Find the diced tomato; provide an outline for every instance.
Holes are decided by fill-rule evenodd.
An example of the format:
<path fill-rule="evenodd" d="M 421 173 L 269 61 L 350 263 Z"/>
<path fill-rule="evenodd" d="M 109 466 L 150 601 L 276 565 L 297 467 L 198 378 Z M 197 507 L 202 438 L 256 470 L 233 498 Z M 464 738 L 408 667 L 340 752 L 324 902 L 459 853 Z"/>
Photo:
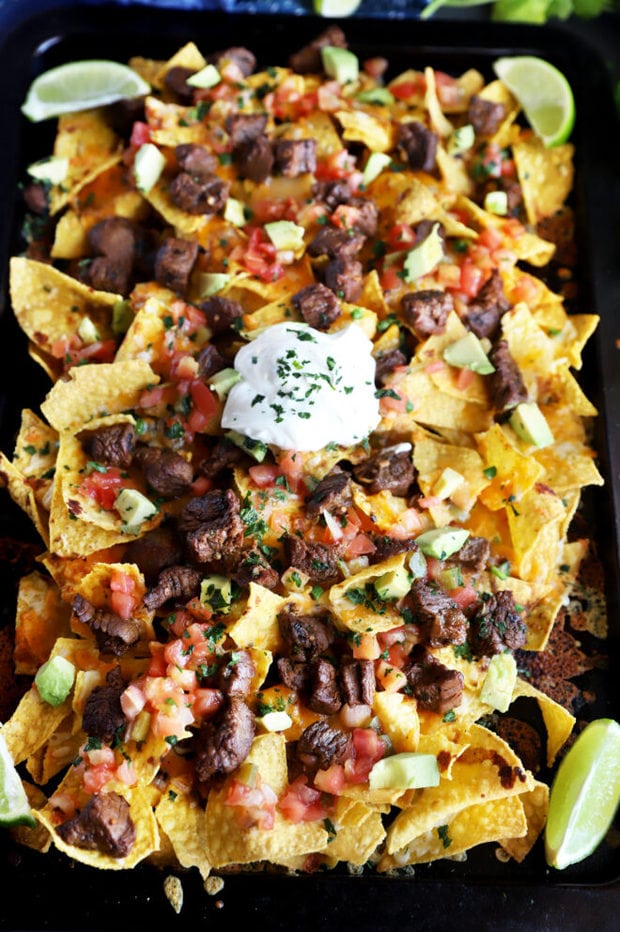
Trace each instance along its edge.
<path fill-rule="evenodd" d="M 465 610 L 478 601 L 478 595 L 476 591 L 473 587 L 468 585 L 454 588 L 450 590 L 450 596 L 461 610 Z"/>
<path fill-rule="evenodd" d="M 275 811 L 277 800 L 277 796 L 268 784 L 262 782 L 258 773 L 252 786 L 248 785 L 239 780 L 233 779 L 228 788 L 224 802 L 224 804 L 236 808 L 236 820 L 240 827 L 246 829 L 257 827 L 262 830 L 269 830 L 273 828 L 275 820 Z"/>
<path fill-rule="evenodd" d="M 166 385 L 159 385 L 145 390 L 140 396 L 138 402 L 138 406 L 145 409 L 153 408 L 159 405 L 173 403 L 176 398 L 176 393 L 174 387 Z"/>
<path fill-rule="evenodd" d="M 166 671 L 167 663 L 164 656 L 164 644 L 154 641 L 149 643 L 149 647 L 151 654 L 151 660 L 147 672 L 147 677 L 163 677 Z"/>
<path fill-rule="evenodd" d="M 375 675 L 378 682 L 386 692 L 397 692 L 403 689 L 407 684 L 407 679 L 400 669 L 390 661 L 381 658 L 375 665 Z"/>
<path fill-rule="evenodd" d="M 284 219 L 294 221 L 298 218 L 299 205 L 294 198 L 289 197 L 285 199 L 265 199 L 256 201 L 251 205 L 256 223 L 263 224 Z"/>
<path fill-rule="evenodd" d="M 396 392 L 392 394 L 381 395 L 379 405 L 380 411 L 383 416 L 390 412 L 403 413 L 407 411 L 407 399 L 404 394 L 402 395 Z"/>
<path fill-rule="evenodd" d="M 196 497 L 202 496 L 213 488 L 213 480 L 203 476 L 199 476 L 192 484 L 191 489 L 191 494 Z"/>
<path fill-rule="evenodd" d="M 379 659 L 381 652 L 381 648 L 377 636 L 373 634 L 365 633 L 356 637 L 351 646 L 352 650 L 352 654 L 355 659 L 374 660 Z"/>
<path fill-rule="evenodd" d="M 102 788 L 113 779 L 115 775 L 116 766 L 110 766 L 103 764 L 92 767 L 87 767 L 84 772 L 82 779 L 83 786 L 86 792 L 91 795 L 101 792 Z"/>
<path fill-rule="evenodd" d="M 195 689 L 190 698 L 190 702 L 193 714 L 198 721 L 212 716 L 223 706 L 224 698 L 222 692 L 217 689 L 199 687 Z"/>
<path fill-rule="evenodd" d="M 318 770 L 313 781 L 315 787 L 323 792 L 329 793 L 333 795 L 339 795 L 343 790 L 345 783 L 345 779 L 344 768 L 342 764 L 334 764 L 324 770 Z"/>
<path fill-rule="evenodd" d="M 190 393 L 194 404 L 196 408 L 202 415 L 207 420 L 213 417 L 216 413 L 218 408 L 216 398 L 214 394 L 205 383 L 199 380 L 194 380 L 190 386 Z"/>
<path fill-rule="evenodd" d="M 94 499 L 101 508 L 108 511 L 113 509 L 115 501 L 121 489 L 129 485 L 128 479 L 122 476 L 120 470 L 115 467 L 108 467 L 103 471 L 94 470 L 83 479 L 80 485 L 80 492 Z"/>
<path fill-rule="evenodd" d="M 482 285 L 484 274 L 482 270 L 475 265 L 469 258 L 465 258 L 461 266 L 461 272 L 460 291 L 465 294 L 468 298 L 472 298 L 477 295 Z"/>
<path fill-rule="evenodd" d="M 249 234 L 249 239 L 246 247 L 241 257 L 241 262 L 247 270 L 265 282 L 275 282 L 284 275 L 282 266 L 277 262 L 277 252 L 275 246 L 271 242 L 262 227 L 254 227 Z"/>
<path fill-rule="evenodd" d="M 151 141 L 151 132 L 150 127 L 147 123 L 140 121 L 135 121 L 133 124 L 129 144 L 131 148 L 136 150 L 145 144 Z"/>
<path fill-rule="evenodd" d="M 392 247 L 391 251 L 397 251 L 410 248 L 415 243 L 416 235 L 411 225 L 406 223 L 398 223 L 390 229 L 387 235 L 387 242 Z"/>
<path fill-rule="evenodd" d="M 538 301 L 540 290 L 540 284 L 537 280 L 526 275 L 522 275 L 517 280 L 513 288 L 511 297 L 514 303 L 524 302 L 530 306 L 535 306 Z"/>
<path fill-rule="evenodd" d="M 387 291 L 395 290 L 401 287 L 403 283 L 402 279 L 399 275 L 399 269 L 393 265 L 390 265 L 382 270 L 379 277 L 382 290 Z"/>
<path fill-rule="evenodd" d="M 280 471 L 286 478 L 290 491 L 296 493 L 305 489 L 303 481 L 304 466 L 303 457 L 294 451 L 288 450 L 281 453 L 278 458 L 278 464 Z"/>
<path fill-rule="evenodd" d="M 276 480 L 281 474 L 281 470 L 278 464 L 257 464 L 257 465 L 249 467 L 248 471 L 253 483 L 260 488 L 266 488 L 274 486 Z"/>
<path fill-rule="evenodd" d="M 372 553 L 376 550 L 376 546 L 368 535 L 364 533 L 358 533 L 347 543 L 344 555 L 347 560 L 363 555 Z"/>
<path fill-rule="evenodd" d="M 347 230 L 351 230 L 359 224 L 361 213 L 360 209 L 354 206 L 344 204 L 340 204 L 331 215 L 330 222 L 335 226 L 341 229 Z"/>
<path fill-rule="evenodd" d="M 347 149 L 342 149 L 333 153 L 325 160 L 321 159 L 317 163 L 315 174 L 317 180 L 325 181 L 341 179 L 349 177 L 355 170 L 356 166 L 356 161 L 355 157 L 351 155 Z"/>
<path fill-rule="evenodd" d="M 296 824 L 305 821 L 315 821 L 326 818 L 328 814 L 328 808 L 323 804 L 321 791 L 308 786 L 306 776 L 302 775 L 293 782 L 279 799 L 277 807 L 288 820 Z"/>
<path fill-rule="evenodd" d="M 470 369 L 464 367 L 464 368 L 459 369 L 455 383 L 457 388 L 462 391 L 466 390 L 471 384 L 474 378 L 474 372 Z"/>
<path fill-rule="evenodd" d="M 390 90 L 394 97 L 399 100 L 406 100 L 414 95 L 425 94 L 426 84 L 423 74 L 415 81 L 411 80 L 403 81 L 390 85 Z"/>
<path fill-rule="evenodd" d="M 345 761 L 344 766 L 345 778 L 347 783 L 353 784 L 366 782 L 369 773 L 376 762 L 385 756 L 386 745 L 379 735 L 371 728 L 356 728 L 352 733 L 355 756 Z"/>
<path fill-rule="evenodd" d="M 135 593 L 135 582 L 134 578 L 120 571 L 114 571 L 111 576 L 110 581 L 110 587 L 111 593 L 110 602 L 112 610 L 122 618 L 126 620 L 130 618 L 139 603 L 139 599 Z"/>
<path fill-rule="evenodd" d="M 504 238 L 500 230 L 493 227 L 488 227 L 480 232 L 477 242 L 478 244 L 487 248 L 492 251 L 503 245 Z"/>

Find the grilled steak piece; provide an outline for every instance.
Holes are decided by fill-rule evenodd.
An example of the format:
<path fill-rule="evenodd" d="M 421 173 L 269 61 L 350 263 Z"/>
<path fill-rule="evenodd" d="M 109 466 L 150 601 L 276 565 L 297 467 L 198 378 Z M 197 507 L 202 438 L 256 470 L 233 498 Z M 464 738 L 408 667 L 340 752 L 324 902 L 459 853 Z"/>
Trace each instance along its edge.
<path fill-rule="evenodd" d="M 176 532 L 169 526 L 161 525 L 129 543 L 124 552 L 123 561 L 136 564 L 142 573 L 148 585 L 154 584 L 160 571 L 169 566 L 173 566 L 181 561 L 183 554 L 182 544 Z"/>
<path fill-rule="evenodd" d="M 248 588 L 251 582 L 269 589 L 274 589 L 280 582 L 279 572 L 269 564 L 262 552 L 255 547 L 244 552 L 227 567 L 227 572 L 236 583 L 243 588 Z"/>
<path fill-rule="evenodd" d="M 340 305 L 334 293 L 322 283 L 315 283 L 304 287 L 294 295 L 291 300 L 293 305 L 307 324 L 316 329 L 327 329 L 331 323 L 341 315 Z"/>
<path fill-rule="evenodd" d="M 198 468 L 199 474 L 208 478 L 214 478 L 226 471 L 230 472 L 235 467 L 244 463 L 248 463 L 252 460 L 245 451 L 227 438 L 223 437 L 218 439 Z"/>
<path fill-rule="evenodd" d="M 135 448 L 136 438 L 135 427 L 130 423 L 121 423 L 101 427 L 97 429 L 81 431 L 78 435 L 82 448 L 90 459 L 97 463 L 127 469 L 131 464 Z"/>
<path fill-rule="evenodd" d="M 239 500 L 233 491 L 215 489 L 208 492 L 203 496 L 191 499 L 183 509 L 179 521 L 179 528 L 185 535 L 188 549 L 193 559 L 200 563 L 225 559 L 234 556 L 243 546 L 245 527 L 240 517 L 240 505 Z"/>
<path fill-rule="evenodd" d="M 460 566 L 476 575 L 480 573 L 485 569 L 490 557 L 490 545 L 487 539 L 483 537 L 470 536 L 459 550 L 454 553 L 446 562 L 447 564 Z"/>
<path fill-rule="evenodd" d="M 348 303 L 353 303 L 358 299 L 363 288 L 363 268 L 361 262 L 344 259 L 333 259 L 327 263 L 324 269 L 324 283 L 340 299 Z"/>
<path fill-rule="evenodd" d="M 87 850 L 95 850 L 114 858 L 121 858 L 127 856 L 131 850 L 136 839 L 136 829 L 130 814 L 129 804 L 124 798 L 115 792 L 102 792 L 92 797 L 84 808 L 76 815 L 56 827 L 56 831 L 65 843 Z"/>
<path fill-rule="evenodd" d="M 256 668 L 250 653 L 246 650 L 236 650 L 230 653 L 228 662 L 220 668 L 217 679 L 217 686 L 225 695 L 245 698 L 250 694 L 253 678 L 256 673 Z"/>
<path fill-rule="evenodd" d="M 203 782 L 232 773 L 247 758 L 255 733 L 255 719 L 253 713 L 240 696 L 232 695 L 222 711 L 214 718 L 204 723 L 198 734 L 196 744 L 195 769 L 198 780 Z"/>
<path fill-rule="evenodd" d="M 362 197 L 352 197 L 349 201 L 349 206 L 355 208 L 356 212 L 351 224 L 354 229 L 366 236 L 374 236 L 377 231 L 379 215 L 379 211 L 377 206 L 372 200 Z"/>
<path fill-rule="evenodd" d="M 466 617 L 450 596 L 440 589 L 434 587 L 424 579 L 419 578 L 414 581 L 407 597 L 407 604 L 412 609 L 415 623 L 420 625 L 425 636 L 431 646 L 442 646 L 448 644 L 464 644 L 467 636 L 468 624 Z"/>
<path fill-rule="evenodd" d="M 341 763 L 352 755 L 352 739 L 350 734 L 330 726 L 326 720 L 318 720 L 306 728 L 302 733 L 296 745 L 295 753 L 305 772 L 313 777 L 318 769 L 327 769 L 334 764 Z"/>
<path fill-rule="evenodd" d="M 365 490 L 371 494 L 386 490 L 403 497 L 408 495 L 415 478 L 411 449 L 408 444 L 406 449 L 402 449 L 399 445 L 392 447 L 386 447 L 353 467 L 353 476 L 356 482 L 364 486 Z"/>
<path fill-rule="evenodd" d="M 321 480 L 306 500 L 307 512 L 310 516 L 318 517 L 324 509 L 335 515 L 345 515 L 353 503 L 351 488 L 351 477 L 347 472 L 336 466 Z"/>
<path fill-rule="evenodd" d="M 473 333 L 480 338 L 487 337 L 492 338 L 498 329 L 502 317 L 512 306 L 504 294 L 503 283 L 500 272 L 495 269 L 469 306 L 464 322 Z"/>
<path fill-rule="evenodd" d="M 220 353 L 215 346 L 209 343 L 200 352 L 198 356 L 199 376 L 204 382 L 217 372 L 227 367 L 229 363 L 225 356 Z"/>
<path fill-rule="evenodd" d="M 438 290 L 422 290 L 422 291 L 406 293 L 401 299 L 401 309 L 404 321 L 421 341 L 434 333 L 444 333 L 448 316 L 454 307 L 452 297 L 449 293 Z"/>
<path fill-rule="evenodd" d="M 214 173 L 207 175 L 197 175 L 186 172 L 179 172 L 171 182 L 169 190 L 170 197 L 174 204 L 182 210 L 193 215 L 211 215 L 219 213 L 224 208 L 230 189 L 230 184 Z"/>
<path fill-rule="evenodd" d="M 493 402 L 496 412 L 500 414 L 527 400 L 528 394 L 519 368 L 510 351 L 506 340 L 500 339 L 492 348 L 489 354 L 489 358 L 496 371 L 489 376 L 489 394 Z"/>
<path fill-rule="evenodd" d="M 121 257 L 97 256 L 90 261 L 84 270 L 83 277 L 87 284 L 92 288 L 99 291 L 106 291 L 122 295 L 127 295 L 130 289 L 131 277 L 131 257 Z"/>
<path fill-rule="evenodd" d="M 93 631 L 99 650 L 104 654 L 112 654 L 116 656 L 121 656 L 125 653 L 140 639 L 140 624 L 131 618 L 126 620 L 115 613 L 104 609 L 97 609 L 79 594 L 73 598 L 72 609 L 78 620 L 87 625 Z"/>
<path fill-rule="evenodd" d="M 400 124 L 398 131 L 398 143 L 411 169 L 432 172 L 436 169 L 436 157 L 438 142 L 438 135 L 419 121 L 416 120 Z"/>
<path fill-rule="evenodd" d="M 350 706 L 361 705 L 372 705 L 376 686 L 374 664 L 372 660 L 348 660 L 340 666 L 340 685 L 343 702 Z"/>
<path fill-rule="evenodd" d="M 186 293 L 193 268 L 198 255 L 199 247 L 198 242 L 172 237 L 168 237 L 158 250 L 155 259 L 154 275 L 157 282 L 164 287 L 169 289 L 182 296 Z"/>
<path fill-rule="evenodd" d="M 280 139 L 273 141 L 274 170 L 286 177 L 297 177 L 302 174 L 315 172 L 316 168 L 316 158 L 317 144 L 316 139 L 307 138 L 294 140 Z"/>
<path fill-rule="evenodd" d="M 462 700 L 464 681 L 463 674 L 459 671 L 448 668 L 423 648 L 417 646 L 413 649 L 411 663 L 403 669 L 419 708 L 442 714 L 459 706 Z"/>
<path fill-rule="evenodd" d="M 232 47 L 212 54 L 207 57 L 207 62 L 215 65 L 221 67 L 228 61 L 233 62 L 238 68 L 243 76 L 247 77 L 252 74 L 256 66 L 256 57 L 251 51 L 244 47 Z"/>
<path fill-rule="evenodd" d="M 236 164 L 239 176 L 257 183 L 261 183 L 267 179 L 272 171 L 275 159 L 273 150 L 270 140 L 265 136 L 259 136 L 242 144 L 235 150 Z"/>
<path fill-rule="evenodd" d="M 331 25 L 306 46 L 289 56 L 289 65 L 292 70 L 300 74 L 319 73 L 323 71 L 322 64 L 321 51 L 322 46 L 333 46 L 347 49 L 347 43 L 345 35 L 337 25 Z"/>
<path fill-rule="evenodd" d="M 215 295 L 200 303 L 200 308 L 205 315 L 207 324 L 213 335 L 220 334 L 231 327 L 236 320 L 243 316 L 244 310 L 242 306 L 239 302 L 219 296 Z"/>
<path fill-rule="evenodd" d="M 375 546 L 375 550 L 371 556 L 372 563 L 379 563 L 391 557 L 401 553 L 412 552 L 418 549 L 414 538 L 395 538 L 384 535 L 372 536 L 372 540 Z"/>
<path fill-rule="evenodd" d="M 321 201 L 332 211 L 338 206 L 342 204 L 348 204 L 352 196 L 352 192 L 349 183 L 345 180 L 336 180 L 324 182 L 314 182 L 312 189 L 312 193 L 316 200 Z"/>
<path fill-rule="evenodd" d="M 362 234 L 333 227 L 324 226 L 314 237 L 307 247 L 308 254 L 313 257 L 325 255 L 332 259 L 348 260 L 355 257 L 364 244 L 365 238 Z"/>
<path fill-rule="evenodd" d="M 188 492 L 193 482 L 193 469 L 191 465 L 185 458 L 171 450 L 155 447 L 139 445 L 134 455 L 134 460 L 139 466 L 148 485 L 159 495 L 168 499 L 178 498 Z"/>
<path fill-rule="evenodd" d="M 341 548 L 335 545 L 331 546 L 317 542 L 304 540 L 295 536 L 288 536 L 285 542 L 288 564 L 305 573 L 315 582 L 327 581 L 338 575 L 338 562 L 341 557 Z"/>
<path fill-rule="evenodd" d="M 490 136 L 495 134 L 506 115 L 506 108 L 504 104 L 482 98 L 478 95 L 473 95 L 469 101 L 467 116 L 468 122 L 472 124 L 477 135 L 485 135 Z"/>
<path fill-rule="evenodd" d="M 291 659 L 297 662 L 313 660 L 328 649 L 335 639 L 335 632 L 328 619 L 320 616 L 302 615 L 294 608 L 286 608 L 279 613 L 278 618 L 279 629 L 285 645 L 286 652 Z"/>
<path fill-rule="evenodd" d="M 268 119 L 266 113 L 243 114 L 238 113 L 228 115 L 225 122 L 225 126 L 230 138 L 231 143 L 234 149 L 265 134 Z"/>
<path fill-rule="evenodd" d="M 191 85 L 187 84 L 187 79 L 197 72 L 193 69 L 181 66 L 174 66 L 167 71 L 164 77 L 164 83 L 165 87 L 179 98 L 179 102 L 183 104 L 192 104 L 194 95 L 194 89 Z"/>
<path fill-rule="evenodd" d="M 93 688 L 86 701 L 82 717 L 82 728 L 87 736 L 97 738 L 107 744 L 111 743 L 118 732 L 126 727 L 126 721 L 121 705 L 120 698 L 125 688 L 120 666 L 115 666 L 106 675 L 105 685 L 100 685 Z"/>
<path fill-rule="evenodd" d="M 155 610 L 171 600 L 184 603 L 199 594 L 203 574 L 195 568 L 182 565 L 174 565 L 162 569 L 158 576 L 156 585 L 145 594 L 142 601 L 148 610 Z"/>
<path fill-rule="evenodd" d="M 309 663 L 308 691 L 307 705 L 313 711 L 325 714 L 334 714 L 342 707 L 342 699 L 338 682 L 338 670 L 329 660 L 320 657 Z"/>
<path fill-rule="evenodd" d="M 506 649 L 517 650 L 525 644 L 527 631 L 524 621 L 516 609 L 513 594 L 508 590 L 501 590 L 490 597 L 487 601 L 483 602 L 481 610 L 474 616 L 471 622 L 469 639 L 472 650 L 476 655 L 489 656 L 505 651 Z"/>
<path fill-rule="evenodd" d="M 298 693 L 302 693 L 306 691 L 309 674 L 309 668 L 307 662 L 295 662 L 285 657 L 279 657 L 276 662 L 277 669 L 281 680 L 284 685 Z"/>
<path fill-rule="evenodd" d="M 193 143 L 176 145 L 175 150 L 175 154 L 180 171 L 185 172 L 196 178 L 210 177 L 214 174 L 218 165 L 218 161 L 215 155 L 208 149 L 204 146 Z"/>
<path fill-rule="evenodd" d="M 394 349 L 377 354 L 376 360 L 375 381 L 378 385 L 382 385 L 385 379 L 394 369 L 407 364 L 408 360 L 404 353 L 399 349 Z"/>

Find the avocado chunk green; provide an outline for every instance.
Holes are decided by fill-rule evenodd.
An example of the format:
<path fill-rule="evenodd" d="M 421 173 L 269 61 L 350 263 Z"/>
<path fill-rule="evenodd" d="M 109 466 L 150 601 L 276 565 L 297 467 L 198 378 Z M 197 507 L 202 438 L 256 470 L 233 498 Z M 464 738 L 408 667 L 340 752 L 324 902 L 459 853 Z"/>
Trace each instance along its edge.
<path fill-rule="evenodd" d="M 213 87 L 220 83 L 222 79 L 220 73 L 213 64 L 208 64 L 203 68 L 187 78 L 186 82 L 189 86 L 205 89 Z"/>
<path fill-rule="evenodd" d="M 244 203 L 237 199 L 229 197 L 226 202 L 223 215 L 225 220 L 237 227 L 243 227 L 248 222 L 245 214 L 245 207 Z"/>
<path fill-rule="evenodd" d="M 232 276 L 228 273 L 206 272 L 199 275 L 199 283 L 200 295 L 202 298 L 211 296 L 219 292 L 228 285 Z"/>
<path fill-rule="evenodd" d="M 378 577 L 374 582 L 374 587 L 379 598 L 383 601 L 397 600 L 405 596 L 410 591 L 412 578 L 410 574 L 404 566 L 400 566 L 395 569 L 390 570 Z"/>
<path fill-rule="evenodd" d="M 378 87 L 358 93 L 355 99 L 363 103 L 388 106 L 394 103 L 395 99 L 392 93 L 386 88 L 382 87 Z"/>
<path fill-rule="evenodd" d="M 148 194 L 159 179 L 164 169 L 166 162 L 164 155 L 161 152 L 153 143 L 144 143 L 137 151 L 134 160 L 133 172 L 136 186 L 142 194 Z"/>
<path fill-rule="evenodd" d="M 458 340 L 446 346 L 443 352 L 443 359 L 450 365 L 460 368 L 467 368 L 479 374 L 484 375 L 493 373 L 495 369 L 487 356 L 480 340 L 473 332 L 469 332 Z"/>
<path fill-rule="evenodd" d="M 412 552 L 408 562 L 409 570 L 413 579 L 422 578 L 426 577 L 428 570 L 426 558 L 420 549 L 417 549 Z"/>
<path fill-rule="evenodd" d="M 27 171 L 30 176 L 40 181 L 46 181 L 52 184 L 60 184 L 65 180 L 69 166 L 69 161 L 66 157 L 54 156 L 36 161 L 27 167 Z"/>
<path fill-rule="evenodd" d="M 280 220 L 265 224 L 264 228 L 271 241 L 278 251 L 296 251 L 303 247 L 303 240 L 305 231 L 304 227 L 287 220 Z"/>
<path fill-rule="evenodd" d="M 264 442 L 250 438 L 236 431 L 230 430 L 224 435 L 231 441 L 251 455 L 258 462 L 262 462 L 267 454 L 268 450 L 268 446 Z"/>
<path fill-rule="evenodd" d="M 139 529 L 143 522 L 153 516 L 157 510 L 156 506 L 144 495 L 136 489 L 126 488 L 121 490 L 115 500 L 115 507 L 123 520 L 125 530 L 131 533 Z"/>
<path fill-rule="evenodd" d="M 535 402 L 524 402 L 517 405 L 509 419 L 510 425 L 520 438 L 526 442 L 539 448 L 545 447 L 554 443 L 554 437 L 544 416 Z"/>
<path fill-rule="evenodd" d="M 385 153 L 379 152 L 372 152 L 369 156 L 363 171 L 362 178 L 362 183 L 366 186 L 378 177 L 381 173 L 391 162 L 391 157 Z"/>
<path fill-rule="evenodd" d="M 514 656 L 508 652 L 492 656 L 481 690 L 480 695 L 480 700 L 501 712 L 506 712 L 511 703 L 517 676 L 517 668 Z"/>
<path fill-rule="evenodd" d="M 35 677 L 35 684 L 42 700 L 53 706 L 58 706 L 66 699 L 72 689 L 75 677 L 75 666 L 69 661 L 60 655 L 56 655 L 40 667 Z"/>
<path fill-rule="evenodd" d="M 359 62 L 357 56 L 349 50 L 333 46 L 323 46 L 321 50 L 323 69 L 328 76 L 333 78 L 341 84 L 357 81 L 359 76 Z"/>
<path fill-rule="evenodd" d="M 448 142 L 447 150 L 449 155 L 457 155 L 465 152 L 473 146 L 475 139 L 475 132 L 472 124 L 466 124 L 455 129 Z"/>
<path fill-rule="evenodd" d="M 212 574 L 203 578 L 201 582 L 200 597 L 200 602 L 217 612 L 226 614 L 229 610 L 233 600 L 231 580 L 226 576 L 218 574 Z"/>
<path fill-rule="evenodd" d="M 413 282 L 429 273 L 437 266 L 444 256 L 443 240 L 439 232 L 440 227 L 439 223 L 435 223 L 430 232 L 421 242 L 408 252 L 404 261 L 404 281 Z"/>
<path fill-rule="evenodd" d="M 388 788 L 398 788 L 407 789 L 438 786 L 440 781 L 439 770 L 436 755 L 417 752 L 402 752 L 383 758 L 375 763 L 369 774 L 369 784 L 371 789 Z"/>
<path fill-rule="evenodd" d="M 134 318 L 134 314 L 130 302 L 126 300 L 119 300 L 113 305 L 112 328 L 114 335 L 121 335 L 127 332 Z"/>
<path fill-rule="evenodd" d="M 228 367 L 214 374 L 209 381 L 209 386 L 218 396 L 222 400 L 226 397 L 232 386 L 241 380 L 241 374 L 233 368 Z"/>
<path fill-rule="evenodd" d="M 489 212 L 499 216 L 506 216 L 508 212 L 508 197 L 506 191 L 492 191 L 485 194 L 484 205 L 484 209 Z"/>
<path fill-rule="evenodd" d="M 16 768 L 4 737 L 0 730 L 0 827 L 10 828 L 19 825 L 25 825 L 33 827 L 37 824 L 35 819 L 22 781 Z"/>
<path fill-rule="evenodd" d="M 445 559 L 460 549 L 470 535 L 469 530 L 447 526 L 430 530 L 423 533 L 416 538 L 416 543 L 424 555 L 440 559 Z"/>

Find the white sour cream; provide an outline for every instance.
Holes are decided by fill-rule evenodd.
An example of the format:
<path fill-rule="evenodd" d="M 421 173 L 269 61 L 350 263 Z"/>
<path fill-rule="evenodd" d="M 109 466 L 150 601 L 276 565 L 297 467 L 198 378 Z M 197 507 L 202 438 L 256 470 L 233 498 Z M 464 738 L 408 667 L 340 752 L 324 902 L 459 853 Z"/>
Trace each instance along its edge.
<path fill-rule="evenodd" d="M 373 343 L 356 323 L 334 333 L 323 333 L 302 323 L 292 322 L 272 325 L 238 351 L 233 365 L 243 378 L 230 389 L 223 412 L 222 426 L 260 441 L 286 449 L 302 451 L 316 451 L 331 443 L 347 446 L 362 441 L 379 423 L 380 417 L 375 385 L 375 361 L 372 355 Z"/>

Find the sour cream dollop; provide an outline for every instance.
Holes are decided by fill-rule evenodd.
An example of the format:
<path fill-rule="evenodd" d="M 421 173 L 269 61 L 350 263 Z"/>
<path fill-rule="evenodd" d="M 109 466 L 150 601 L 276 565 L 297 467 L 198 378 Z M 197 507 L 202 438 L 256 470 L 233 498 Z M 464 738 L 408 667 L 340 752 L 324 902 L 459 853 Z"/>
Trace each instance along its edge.
<path fill-rule="evenodd" d="M 334 333 L 324 333 L 300 322 L 284 323 L 272 325 L 239 350 L 234 361 L 234 367 L 241 377 L 228 394 L 222 417 L 222 426 L 257 440 L 286 449 L 302 451 L 317 451 L 331 442 L 347 447 L 363 440 L 379 423 L 380 416 L 375 384 L 375 361 L 372 355 L 373 344 L 360 327 L 354 323 Z"/>

